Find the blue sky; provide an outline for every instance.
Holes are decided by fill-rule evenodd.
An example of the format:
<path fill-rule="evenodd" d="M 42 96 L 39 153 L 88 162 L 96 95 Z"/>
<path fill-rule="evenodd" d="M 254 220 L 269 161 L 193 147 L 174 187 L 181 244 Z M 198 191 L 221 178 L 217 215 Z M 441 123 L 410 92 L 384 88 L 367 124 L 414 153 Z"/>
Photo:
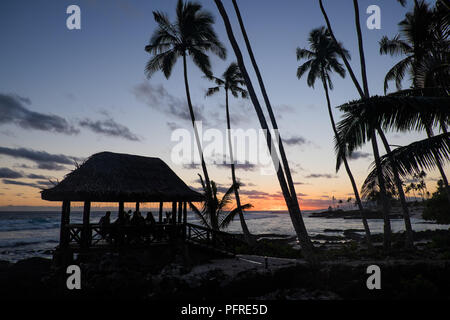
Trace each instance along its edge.
<path fill-rule="evenodd" d="M 23 107 L 29 111 L 53 117 L 55 121 L 66 121 L 64 129 L 37 128 L 20 121 L 0 122 L 0 146 L 9 150 L 23 148 L 82 159 L 103 150 L 160 157 L 191 186 L 198 187 L 195 182 L 198 170 L 187 169 L 170 162 L 170 151 L 174 144 L 170 139 L 172 126 L 191 129 L 189 119 L 173 115 L 167 106 L 171 103 L 185 113 L 185 96 L 181 60 L 177 63 L 170 79 L 166 80 L 160 73 L 148 80 L 144 76 L 144 66 L 150 56 L 143 50 L 156 26 L 151 13 L 156 10 L 167 12 L 173 19 L 176 0 L 138 1 L 95 0 L 77 1 L 46 0 L 38 1 L 0 1 L 0 94 L 19 97 Z M 306 207 L 328 206 L 326 196 L 346 199 L 352 191 L 344 171 L 336 173 L 331 130 L 323 91 L 318 83 L 315 89 L 307 87 L 306 80 L 296 79 L 296 47 L 306 47 L 309 30 L 325 24 L 316 0 L 292 1 L 240 0 L 240 8 L 284 138 L 304 138 L 302 144 L 288 146 L 288 156 L 295 171 L 294 180 L 305 184 L 298 187 Z M 400 59 L 379 55 L 378 42 L 383 35 L 393 36 L 398 32 L 397 24 L 411 7 L 402 8 L 395 0 L 360 0 L 360 6 L 370 90 L 372 94 L 383 94 L 383 81 L 385 73 Z M 324 0 L 337 37 L 352 54 L 352 65 L 359 78 L 359 66 L 352 0 L 338 1 Z M 224 129 L 224 97 L 220 95 L 206 99 L 203 92 L 211 85 L 193 65 L 188 64 L 193 102 L 211 127 Z M 237 174 L 246 185 L 243 189 L 252 200 L 264 195 L 271 199 L 267 209 L 282 209 L 282 201 L 278 198 L 279 187 L 275 176 L 261 176 L 258 171 L 242 171 Z M 0 167 L 22 173 L 22 177 L 15 180 L 27 184 L 36 184 L 26 175 L 35 174 L 59 180 L 74 166 L 62 164 L 66 170 L 48 170 L 37 167 L 37 163 L 23 157 L 12 157 L 2 152 L 0 156 Z M 38 188 L 28 185 L 6 184 L 0 179 L 0 206 L 15 205 L 46 205 L 39 197 Z M 234 115 L 233 127 L 259 128 L 251 102 L 231 99 L 231 109 Z M 212 57 L 213 72 L 220 75 L 234 58 L 223 25 L 213 1 L 199 1 L 216 16 L 216 30 L 221 40 L 229 50 L 226 62 Z M 341 79 L 333 77 L 335 88 L 331 95 L 332 102 L 335 106 L 357 98 L 357 94 L 349 78 Z M 370 30 L 365 27 L 366 8 L 373 3 L 381 7 L 382 30 Z M 67 30 L 66 25 L 66 7 L 76 3 L 81 9 L 81 30 Z M 373 158 L 370 156 L 350 162 L 358 184 L 362 184 Z M 225 186 L 231 183 L 229 169 L 210 167 L 211 177 Z M 391 144 L 405 144 L 424 136 L 416 133 L 404 135 L 393 133 L 388 136 Z M 142 86 L 164 92 L 162 98 L 149 105 L 147 97 L 137 92 Z M 224 2 L 232 21 L 236 36 L 245 50 L 230 1 Z M 116 130 L 112 133 L 93 129 L 106 124 Z M 364 147 L 361 152 L 370 153 L 370 148 Z M 436 178 L 438 173 L 430 173 L 430 178 Z M 321 174 L 323 178 L 307 178 Z"/>

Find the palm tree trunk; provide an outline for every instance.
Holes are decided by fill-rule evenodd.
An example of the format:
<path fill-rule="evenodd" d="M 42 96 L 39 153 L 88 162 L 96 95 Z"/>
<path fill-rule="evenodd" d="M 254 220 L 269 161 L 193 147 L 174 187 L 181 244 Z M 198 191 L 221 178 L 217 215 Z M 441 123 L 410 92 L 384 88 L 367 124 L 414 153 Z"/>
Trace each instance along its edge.
<path fill-rule="evenodd" d="M 439 158 L 435 150 L 433 150 L 433 155 L 435 159 L 436 164 L 443 180 L 444 186 L 446 190 L 447 196 L 450 203 L 450 190 L 448 182 L 448 180 L 444 171 L 442 165 L 439 160 Z M 426 131 L 428 138 L 430 138 L 434 136 L 433 129 L 432 131 L 431 125 L 427 125 L 426 127 Z"/>
<path fill-rule="evenodd" d="M 232 142 L 231 135 L 231 125 L 229 109 L 228 89 L 225 90 L 226 96 L 226 114 L 228 134 L 230 156 L 231 166 L 232 181 L 234 186 L 237 186 L 237 183 L 235 172 L 235 166 L 234 162 Z M 252 238 L 249 230 L 246 223 L 242 210 L 239 192 L 237 187 L 234 190 L 240 221 L 244 236 L 247 242 L 250 243 Z"/>
<path fill-rule="evenodd" d="M 384 228 L 384 246 L 386 250 L 389 250 L 391 246 L 391 229 L 389 216 L 390 208 L 389 200 L 387 196 L 383 174 L 380 159 L 375 130 L 376 129 L 372 128 L 372 148 L 373 146 L 375 160 L 381 199 L 383 206 Z M 359 53 L 360 55 L 361 73 L 363 82 L 364 94 L 365 99 L 370 97 L 368 85 L 364 50 L 362 36 L 360 21 L 359 12 L 358 0 L 353 0 L 354 5 L 355 17 L 355 23 L 357 32 Z"/>
<path fill-rule="evenodd" d="M 366 216 L 355 181 L 347 161 L 345 155 L 342 160 L 343 160 L 345 168 L 351 183 L 355 196 L 356 202 L 360 211 L 363 224 L 365 232 L 367 244 L 369 249 L 371 250 L 373 246 L 372 246 L 370 230 L 367 220 Z M 322 71 L 322 81 L 326 96 L 329 115 L 332 126 L 338 145 L 341 145 L 339 136 L 336 127 L 331 107 L 330 97 L 329 96 L 328 87 L 325 81 L 324 74 Z"/>
<path fill-rule="evenodd" d="M 381 165 L 377 141 L 375 131 L 373 128 L 371 131 L 371 140 L 376 166 L 382 204 L 383 206 L 384 230 L 384 245 L 385 249 L 389 250 L 391 245 L 391 230 L 389 216 L 389 204 L 384 183 L 384 179 L 381 173 Z M 364 86 L 364 92 L 362 89 L 347 59 L 340 49 L 339 53 L 344 62 L 354 84 L 362 99 L 370 97 L 367 82 L 367 77 L 365 65 L 365 61 L 359 17 L 359 10 L 357 1 L 354 0 L 356 29 L 358 34 L 358 41 Z M 333 31 L 328 17 L 323 5 L 322 0 L 319 0 L 319 4 L 331 36 L 336 43 L 338 43 Z"/>
<path fill-rule="evenodd" d="M 277 123 L 265 86 L 264 82 L 253 52 L 240 12 L 239 8 L 237 4 L 236 0 L 232 0 L 233 5 L 235 10 L 243 37 L 246 44 L 247 50 L 258 80 L 259 85 L 265 102 L 266 107 L 268 111 L 272 126 L 274 130 L 278 131 L 278 142 L 280 153 L 281 158 L 286 176 L 289 189 L 294 206 L 300 208 L 295 188 L 286 154 Z"/>
<path fill-rule="evenodd" d="M 378 127 L 378 132 L 382 140 L 390 161 L 393 169 L 394 179 L 398 192 L 402 208 L 405 225 L 406 235 L 406 247 L 410 249 L 414 248 L 413 232 L 411 224 L 409 210 L 406 201 L 406 197 L 403 190 L 403 184 L 399 176 L 399 175 L 396 163 L 391 154 L 391 149 L 385 135 L 382 130 Z"/>
<path fill-rule="evenodd" d="M 203 156 L 202 145 L 200 140 L 198 131 L 195 119 L 195 116 L 191 100 L 187 72 L 187 65 L 186 56 L 187 55 L 183 54 L 183 60 L 184 76 L 186 95 L 190 114 L 192 123 L 194 129 L 194 133 L 201 161 L 202 168 L 204 176 L 206 186 L 206 190 L 208 194 L 207 197 L 212 195 L 211 191 L 211 187 L 210 180 L 205 162 Z M 211 215 L 214 213 L 210 213 Z"/>
<path fill-rule="evenodd" d="M 244 63 L 242 54 L 233 33 L 229 19 L 221 0 L 214 0 L 224 22 L 228 37 L 235 53 L 240 69 L 247 86 L 248 91 L 258 117 L 260 124 L 266 135 L 267 141 L 266 140 L 275 167 L 282 192 L 295 230 L 306 258 L 311 262 L 315 262 L 315 256 L 313 251 L 313 247 L 304 224 L 299 207 L 295 207 L 285 179 L 282 167 L 279 164 L 279 160 L 276 152 L 272 152 L 272 147 L 273 143 L 270 131 L 267 124 L 265 117 L 258 100 L 252 83 Z"/>

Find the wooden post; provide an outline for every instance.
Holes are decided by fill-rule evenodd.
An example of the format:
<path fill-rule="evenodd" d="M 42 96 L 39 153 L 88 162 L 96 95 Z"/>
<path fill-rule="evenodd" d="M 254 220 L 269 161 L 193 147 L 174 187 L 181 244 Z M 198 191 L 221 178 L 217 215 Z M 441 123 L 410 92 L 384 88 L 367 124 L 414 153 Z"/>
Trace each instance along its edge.
<path fill-rule="evenodd" d="M 139 212 L 140 210 L 140 203 L 138 202 L 136 202 L 136 210 L 134 211 Z"/>
<path fill-rule="evenodd" d="M 69 243 L 69 232 L 68 225 L 70 222 L 70 201 L 64 200 L 62 206 L 61 220 L 60 231 L 60 247 L 66 247 Z"/>
<path fill-rule="evenodd" d="M 121 201 L 119 203 L 119 208 L 118 217 L 121 218 L 119 219 L 123 221 L 124 217 L 124 203 L 125 202 Z"/>
<path fill-rule="evenodd" d="M 178 223 L 181 224 L 182 220 L 182 202 L 180 202 L 182 201 L 178 202 Z"/>
<path fill-rule="evenodd" d="M 186 224 L 187 222 L 187 202 L 184 202 L 183 209 L 183 223 Z"/>
<path fill-rule="evenodd" d="M 176 216 L 177 202 L 172 202 L 172 223 L 175 224 L 176 224 Z"/>
<path fill-rule="evenodd" d="M 90 213 L 91 203 L 90 201 L 86 201 L 84 202 L 83 221 L 83 225 L 81 241 L 82 242 L 82 246 L 87 247 L 89 247 L 91 241 L 90 218 Z"/>
<path fill-rule="evenodd" d="M 159 222 L 162 223 L 163 221 L 163 202 L 160 202 L 159 213 Z"/>
<path fill-rule="evenodd" d="M 186 233 L 187 217 L 187 202 L 184 202 L 183 205 L 183 239 L 186 239 Z"/>

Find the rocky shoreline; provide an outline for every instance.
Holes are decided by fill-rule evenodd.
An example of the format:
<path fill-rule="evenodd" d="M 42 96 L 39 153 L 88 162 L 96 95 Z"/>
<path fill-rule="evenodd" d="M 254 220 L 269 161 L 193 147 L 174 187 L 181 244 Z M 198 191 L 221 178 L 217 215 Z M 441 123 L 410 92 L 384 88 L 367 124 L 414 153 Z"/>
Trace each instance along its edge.
<path fill-rule="evenodd" d="M 0 262 L 0 298 L 5 299 L 61 300 L 86 299 L 180 300 L 212 300 L 235 299 L 286 300 L 387 299 L 450 299 L 450 293 L 450 229 L 437 232 L 433 231 L 416 234 L 417 248 L 415 252 L 405 252 L 399 247 L 386 256 L 380 252 L 370 255 L 359 242 L 322 245 L 317 248 L 320 258 L 319 265 L 311 265 L 301 258 L 301 252 L 277 250 L 282 253 L 276 257 L 241 253 L 231 258 L 209 253 L 195 247 L 171 249 L 161 248 L 156 251 L 119 252 L 80 258 L 76 263 L 82 270 L 82 290 L 67 290 L 65 283 L 67 276 L 65 268 L 55 268 L 50 259 L 32 258 L 13 263 Z M 374 291 L 367 290 L 366 283 L 367 277 L 366 268 L 373 263 L 381 267 L 383 276 L 383 289 Z M 261 239 L 265 244 L 270 243 L 269 249 L 291 241 L 286 237 L 275 240 Z M 402 234 L 397 234 L 393 240 L 401 241 Z"/>

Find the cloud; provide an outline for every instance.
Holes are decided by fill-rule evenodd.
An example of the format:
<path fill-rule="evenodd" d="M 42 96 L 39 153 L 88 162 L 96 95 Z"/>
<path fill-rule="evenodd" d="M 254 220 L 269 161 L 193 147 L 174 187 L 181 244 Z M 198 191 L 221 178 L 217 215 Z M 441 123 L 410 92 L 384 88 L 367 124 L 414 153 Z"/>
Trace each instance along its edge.
<path fill-rule="evenodd" d="M 247 172 L 249 171 L 253 171 L 257 170 L 258 166 L 258 165 L 250 163 L 246 162 L 248 163 L 235 163 L 235 169 L 238 170 L 242 170 Z M 231 164 L 227 163 L 216 163 L 215 165 L 220 169 L 226 169 L 230 170 L 231 166 Z"/>
<path fill-rule="evenodd" d="M 81 127 L 87 128 L 91 130 L 96 133 L 114 137 L 119 137 L 127 140 L 134 141 L 141 141 L 136 135 L 131 132 L 129 128 L 116 122 L 111 118 L 105 120 L 101 120 L 93 121 L 87 118 L 78 122 Z"/>
<path fill-rule="evenodd" d="M 19 172 L 12 170 L 8 168 L 0 168 L 0 178 L 5 178 L 14 179 L 23 177 L 23 174 Z"/>
<path fill-rule="evenodd" d="M 24 104 L 30 105 L 31 103 L 30 99 L 21 97 L 16 95 L 10 95 L 0 94 L 0 125 L 13 123 L 18 126 L 24 129 L 32 129 L 66 134 L 71 135 L 79 133 L 79 130 L 70 125 L 66 119 L 56 115 L 47 114 L 31 111 Z"/>
<path fill-rule="evenodd" d="M 190 163 L 188 164 L 183 164 L 182 167 L 184 169 L 198 169 L 200 168 L 200 164 Z"/>
<path fill-rule="evenodd" d="M 40 186 L 34 183 L 30 183 L 21 181 L 7 179 L 3 179 L 2 182 L 5 184 L 12 185 L 27 186 L 31 187 L 40 188 Z"/>
<path fill-rule="evenodd" d="M 42 175 L 33 174 L 29 174 L 28 173 L 27 178 L 32 179 L 47 179 L 47 177 Z"/>
<path fill-rule="evenodd" d="M 312 173 L 314 174 L 311 174 L 307 176 L 304 177 L 307 178 L 324 178 L 331 179 L 339 177 L 334 175 L 328 174 L 318 174 Z"/>
<path fill-rule="evenodd" d="M 349 158 L 353 160 L 362 159 L 371 157 L 371 154 L 369 153 L 357 151 L 353 152 L 351 156 Z"/>
<path fill-rule="evenodd" d="M 154 86 L 147 82 L 143 82 L 133 87 L 132 91 L 138 100 L 144 103 L 153 109 L 169 115 L 174 118 L 186 121 L 191 121 L 190 115 L 186 100 L 171 95 L 162 85 Z M 196 103 L 194 110 L 196 121 L 201 121 L 206 125 L 209 123 L 207 119 L 204 115 L 204 106 L 202 105 L 199 107 Z"/>
<path fill-rule="evenodd" d="M 0 154 L 1 154 L 17 158 L 27 159 L 36 163 L 39 169 L 54 170 L 60 170 L 67 169 L 62 165 L 73 165 L 75 161 L 80 162 L 84 159 L 75 157 L 71 157 L 66 155 L 60 154 L 51 154 L 44 151 L 38 151 L 30 149 L 22 148 L 18 148 L 16 149 L 4 147 L 0 147 Z"/>
<path fill-rule="evenodd" d="M 294 136 L 290 138 L 284 138 L 283 141 L 286 145 L 293 146 L 300 146 L 305 144 L 309 144 L 311 142 L 306 139 L 300 136 Z"/>
<path fill-rule="evenodd" d="M 166 122 L 166 124 L 169 128 L 171 131 L 175 131 L 175 130 L 180 128 L 180 125 L 176 124 L 178 123 L 172 122 Z"/>

